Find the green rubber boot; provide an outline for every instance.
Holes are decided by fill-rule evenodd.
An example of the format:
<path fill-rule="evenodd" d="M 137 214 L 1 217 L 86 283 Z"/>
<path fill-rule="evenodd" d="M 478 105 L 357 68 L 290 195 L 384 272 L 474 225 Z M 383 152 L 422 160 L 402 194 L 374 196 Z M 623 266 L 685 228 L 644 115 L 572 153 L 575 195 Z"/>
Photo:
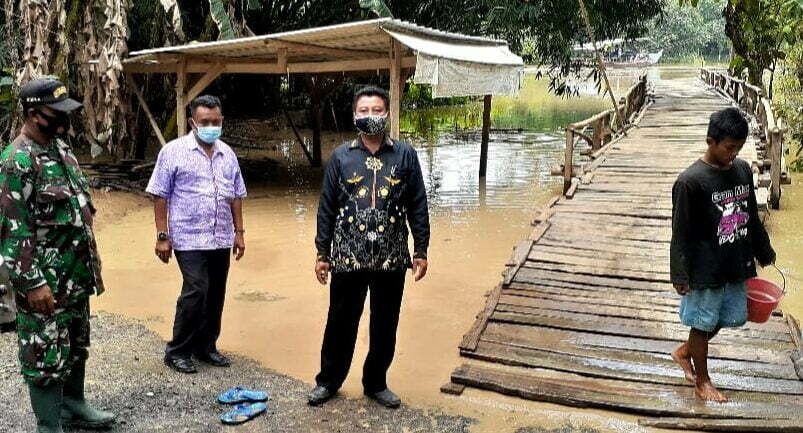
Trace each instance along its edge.
<path fill-rule="evenodd" d="M 65 380 L 63 392 L 63 403 L 61 413 L 61 421 L 64 426 L 88 429 L 105 429 L 110 427 L 116 422 L 116 415 L 112 413 L 95 409 L 88 405 L 85 399 L 84 390 L 85 368 L 85 360 L 76 362 L 73 366 L 70 374 Z"/>
<path fill-rule="evenodd" d="M 29 384 L 29 392 L 32 407 L 37 420 L 37 433 L 63 433 L 59 415 L 61 411 L 62 403 L 62 387 L 61 383 L 56 383 L 45 387 Z"/>

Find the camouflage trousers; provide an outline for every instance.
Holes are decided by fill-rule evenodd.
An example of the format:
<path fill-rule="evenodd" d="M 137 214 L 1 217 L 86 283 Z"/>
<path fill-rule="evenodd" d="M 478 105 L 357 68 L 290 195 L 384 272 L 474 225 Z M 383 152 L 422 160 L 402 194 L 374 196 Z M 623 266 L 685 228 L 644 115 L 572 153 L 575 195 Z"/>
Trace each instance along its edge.
<path fill-rule="evenodd" d="M 26 382 L 39 386 L 48 386 L 50 383 L 64 381 L 74 363 L 87 360 L 90 341 L 89 304 L 88 298 L 77 300 L 64 307 L 58 307 L 53 315 L 46 316 L 32 310 L 23 296 L 16 296 L 18 310 L 17 317 L 17 331 L 19 346 L 19 358 L 21 365 L 21 372 Z"/>

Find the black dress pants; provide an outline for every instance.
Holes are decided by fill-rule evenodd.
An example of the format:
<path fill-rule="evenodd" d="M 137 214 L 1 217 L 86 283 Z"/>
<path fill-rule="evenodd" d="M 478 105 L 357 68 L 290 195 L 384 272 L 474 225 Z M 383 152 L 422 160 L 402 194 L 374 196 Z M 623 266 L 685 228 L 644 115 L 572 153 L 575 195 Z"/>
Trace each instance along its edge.
<path fill-rule="evenodd" d="M 173 329 L 173 338 L 166 346 L 166 358 L 188 358 L 194 354 L 205 354 L 217 351 L 216 342 L 220 334 L 222 313 L 224 304 L 227 277 L 230 263 L 231 249 L 174 251 L 183 279 L 183 284 L 181 294 L 178 299 Z"/>
<path fill-rule="evenodd" d="M 394 356 L 397 330 L 405 278 L 405 271 L 357 271 L 333 274 L 330 289 L 330 304 L 321 355 L 321 371 L 316 377 L 317 384 L 333 392 L 339 389 L 347 376 L 353 356 L 359 324 L 368 290 L 370 289 L 370 339 L 369 352 L 364 363 L 362 383 L 366 393 L 375 393 L 387 388 L 386 375 Z"/>

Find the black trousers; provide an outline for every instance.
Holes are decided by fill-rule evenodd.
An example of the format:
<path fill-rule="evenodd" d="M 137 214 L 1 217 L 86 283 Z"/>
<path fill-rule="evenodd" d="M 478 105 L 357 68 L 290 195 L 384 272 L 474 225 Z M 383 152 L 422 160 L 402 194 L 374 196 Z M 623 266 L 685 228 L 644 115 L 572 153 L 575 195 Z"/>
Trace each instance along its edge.
<path fill-rule="evenodd" d="M 187 358 L 194 354 L 204 354 L 216 351 L 216 342 L 220 334 L 222 313 L 224 304 L 227 277 L 230 263 L 231 249 L 174 251 L 183 279 L 182 294 L 178 297 L 173 330 L 173 338 L 166 346 L 166 357 L 175 358 Z"/>
<path fill-rule="evenodd" d="M 388 271 L 380 272 L 358 271 L 333 274 L 330 289 L 330 304 L 321 355 L 321 371 L 316 377 L 317 384 L 325 387 L 333 392 L 340 388 L 348 373 L 353 356 L 359 324 L 368 290 L 370 289 L 370 339 L 369 352 L 364 363 L 362 383 L 366 393 L 373 393 L 387 389 L 386 374 L 394 358 L 397 329 L 405 279 L 405 271 Z"/>

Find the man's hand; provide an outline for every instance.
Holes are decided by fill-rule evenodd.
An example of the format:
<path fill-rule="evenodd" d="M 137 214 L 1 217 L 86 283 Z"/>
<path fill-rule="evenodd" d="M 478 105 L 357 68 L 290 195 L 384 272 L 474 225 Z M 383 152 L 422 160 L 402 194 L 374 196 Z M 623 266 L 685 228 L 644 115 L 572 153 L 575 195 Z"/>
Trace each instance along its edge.
<path fill-rule="evenodd" d="M 239 261 L 243 256 L 245 252 L 245 246 L 244 235 L 241 233 L 236 233 L 232 254 L 235 256 L 235 260 Z"/>
<path fill-rule="evenodd" d="M 168 263 L 172 255 L 172 246 L 169 240 L 162 241 L 157 241 L 155 249 L 155 252 L 158 258 L 164 263 Z"/>
<path fill-rule="evenodd" d="M 426 276 L 428 267 L 428 260 L 421 258 L 413 258 L 412 272 L 414 277 L 414 281 L 418 281 L 422 279 Z"/>
<path fill-rule="evenodd" d="M 329 262 L 318 260 L 320 261 L 316 261 L 315 269 L 315 273 L 316 277 L 320 284 L 326 285 L 328 280 L 328 275 L 330 271 L 331 266 Z"/>
<path fill-rule="evenodd" d="M 690 289 L 688 284 L 675 284 L 673 285 L 676 291 L 679 295 L 683 296 L 689 293 Z"/>
<path fill-rule="evenodd" d="M 49 286 L 46 284 L 28 292 L 27 297 L 29 305 L 36 311 L 42 314 L 49 316 L 55 312 L 55 300 Z"/>

